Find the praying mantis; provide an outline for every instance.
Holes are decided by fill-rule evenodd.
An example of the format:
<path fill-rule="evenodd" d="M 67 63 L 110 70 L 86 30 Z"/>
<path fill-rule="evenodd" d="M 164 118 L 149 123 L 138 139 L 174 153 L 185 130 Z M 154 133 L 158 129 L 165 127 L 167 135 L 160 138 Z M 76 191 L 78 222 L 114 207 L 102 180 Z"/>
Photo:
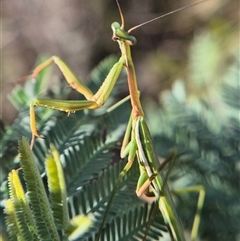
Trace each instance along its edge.
<path fill-rule="evenodd" d="M 69 85 L 84 96 L 87 100 L 76 101 L 56 100 L 39 98 L 33 101 L 30 105 L 30 125 L 32 136 L 31 147 L 33 147 L 35 137 L 44 138 L 37 132 L 37 127 L 34 108 L 36 106 L 41 106 L 66 112 L 70 115 L 76 111 L 87 109 L 91 110 L 99 108 L 105 104 L 111 93 L 123 68 L 126 70 L 131 104 L 132 110 L 122 144 L 120 155 L 123 158 L 127 157 L 127 163 L 119 175 L 117 183 L 120 183 L 125 174 L 129 171 L 134 161 L 135 157 L 138 161 L 140 173 L 136 190 L 137 195 L 147 194 L 149 187 L 151 186 L 159 207 L 163 215 L 165 222 L 169 229 L 172 240 L 181 241 L 185 240 L 180 221 L 175 210 L 170 191 L 163 175 L 158 172 L 163 168 L 158 168 L 158 159 L 155 153 L 151 136 L 144 116 L 144 112 L 140 101 L 140 97 L 134 65 L 131 55 L 131 46 L 136 44 L 137 40 L 130 33 L 134 30 L 146 24 L 168 15 L 199 3 L 199 2 L 191 4 L 161 16 L 155 18 L 132 28 L 127 31 L 124 30 L 124 19 L 119 2 L 116 0 L 120 15 L 121 21 L 121 25 L 117 22 L 112 23 L 111 27 L 113 32 L 112 40 L 118 43 L 121 52 L 121 56 L 118 61 L 111 69 L 109 73 L 99 89 L 95 94 L 79 79 L 75 75 L 64 62 L 63 60 L 56 56 L 51 57 L 34 69 L 31 76 L 34 80 L 40 72 L 48 66 L 54 63 L 59 67 Z M 192 235 L 194 240 L 196 237 L 196 233 Z M 196 226 L 195 231 L 199 228 Z"/>

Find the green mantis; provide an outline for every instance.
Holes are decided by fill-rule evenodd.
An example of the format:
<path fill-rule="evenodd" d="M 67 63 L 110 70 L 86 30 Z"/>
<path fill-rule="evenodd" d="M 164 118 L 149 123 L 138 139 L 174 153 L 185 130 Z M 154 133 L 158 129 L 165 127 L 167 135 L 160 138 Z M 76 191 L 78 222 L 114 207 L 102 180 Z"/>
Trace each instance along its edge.
<path fill-rule="evenodd" d="M 131 46 L 137 42 L 134 36 L 130 35 L 131 31 L 145 24 L 177 11 L 181 10 L 194 4 L 192 4 L 146 22 L 134 27 L 127 31 L 124 30 L 124 20 L 118 0 L 116 1 L 120 14 L 121 20 L 121 24 L 114 22 L 111 26 L 113 33 L 112 40 L 118 42 L 121 53 L 121 56 L 116 64 L 112 68 L 98 91 L 94 94 L 82 81 L 78 79 L 65 63 L 58 56 L 53 56 L 38 66 L 33 70 L 32 77 L 35 79 L 38 74 L 45 68 L 54 62 L 59 67 L 69 85 L 74 89 L 85 96 L 86 100 L 76 101 L 57 100 L 45 99 L 40 98 L 33 101 L 30 105 L 30 125 L 32 133 L 32 139 L 31 146 L 33 147 L 35 137 L 43 138 L 38 132 L 37 129 L 34 106 L 41 106 L 55 109 L 66 112 L 70 114 L 76 111 L 87 109 L 96 109 L 102 107 L 110 95 L 123 68 L 125 68 L 127 73 L 128 85 L 132 110 L 131 114 L 121 149 L 121 157 L 127 157 L 127 163 L 119 176 L 118 182 L 120 183 L 124 175 L 131 167 L 136 156 L 139 164 L 140 175 L 137 186 L 136 192 L 139 196 L 146 192 L 151 184 L 155 196 L 158 201 L 159 208 L 163 215 L 166 224 L 169 228 L 170 234 L 173 240 L 181 241 L 185 240 L 180 222 L 176 213 L 169 189 L 162 176 L 158 172 L 158 160 L 155 154 L 151 136 L 144 116 L 144 112 L 141 104 L 134 65 L 131 55 Z"/>

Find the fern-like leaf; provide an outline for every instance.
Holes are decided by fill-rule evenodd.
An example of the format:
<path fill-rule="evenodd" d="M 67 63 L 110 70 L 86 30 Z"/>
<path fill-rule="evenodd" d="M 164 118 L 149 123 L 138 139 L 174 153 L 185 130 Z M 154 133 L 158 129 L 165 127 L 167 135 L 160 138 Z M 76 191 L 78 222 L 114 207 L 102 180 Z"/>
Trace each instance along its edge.
<path fill-rule="evenodd" d="M 13 213 L 9 213 L 12 217 L 16 215 L 16 219 L 14 223 L 7 225 L 15 225 L 16 230 L 18 231 L 17 236 L 18 239 L 29 240 L 29 239 L 38 241 L 39 240 L 36 233 L 36 229 L 35 225 L 30 208 L 26 199 L 24 191 L 19 178 L 18 175 L 17 171 L 13 170 L 12 171 L 9 175 L 9 182 L 10 196 L 13 209 L 10 211 L 15 212 L 15 215 Z"/>
<path fill-rule="evenodd" d="M 38 235 L 41 240 L 54 240 L 58 241 L 59 239 L 56 227 L 54 221 L 49 203 L 42 181 L 40 174 L 35 163 L 35 161 L 31 151 L 27 140 L 24 137 L 19 143 L 19 149 L 22 168 L 23 168 L 24 178 L 25 179 L 28 191 L 29 200 L 31 204 L 33 216 L 35 221 Z"/>
<path fill-rule="evenodd" d="M 56 226 L 58 230 L 65 230 L 67 226 L 69 221 L 68 219 L 67 202 L 67 198 L 65 181 L 63 172 L 62 167 L 60 161 L 59 155 L 57 151 L 53 145 L 51 145 L 51 150 L 46 159 L 45 164 L 46 168 L 46 172 L 48 179 L 48 191 L 49 191 L 51 207 L 55 223 Z"/>
<path fill-rule="evenodd" d="M 7 227 L 7 231 L 9 235 L 10 240 L 13 241 L 17 240 L 18 241 L 24 241 L 24 239 L 22 235 L 21 234 L 20 228 L 17 220 L 16 211 L 15 211 L 13 203 L 11 199 L 8 199 L 5 204 L 4 212 L 5 214 L 5 222 Z"/>

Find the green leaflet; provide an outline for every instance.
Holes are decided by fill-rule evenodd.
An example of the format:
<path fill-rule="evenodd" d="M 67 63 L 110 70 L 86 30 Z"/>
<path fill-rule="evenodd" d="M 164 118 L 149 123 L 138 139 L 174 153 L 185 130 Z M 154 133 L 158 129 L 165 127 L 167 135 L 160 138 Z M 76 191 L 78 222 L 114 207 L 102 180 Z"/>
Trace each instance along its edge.
<path fill-rule="evenodd" d="M 51 150 L 46 159 L 46 171 L 48 178 L 48 184 L 50 196 L 50 203 L 45 191 L 41 177 L 26 138 L 23 138 L 19 143 L 20 159 L 28 193 L 28 199 L 24 196 L 26 196 L 16 170 L 12 170 L 9 174 L 9 179 L 10 199 L 6 202 L 5 209 L 7 229 L 11 240 L 26 241 L 26 240 L 39 241 L 50 240 L 48 241 L 73 240 L 72 236 L 75 238 L 87 231 L 92 224 L 92 218 L 83 215 L 74 217 L 74 221 L 69 222 L 68 217 L 66 187 L 62 168 L 58 152 L 52 144 L 51 146 Z"/>
<path fill-rule="evenodd" d="M 61 230 L 66 228 L 68 222 L 67 203 L 66 199 L 67 197 L 66 192 L 66 188 L 63 171 L 62 168 L 59 155 L 56 149 L 52 144 L 51 147 L 51 151 L 48 155 L 46 159 L 45 165 L 46 167 L 46 172 L 48 179 L 48 187 L 50 195 L 51 205 L 52 210 L 55 221 L 56 226 Z"/>
<path fill-rule="evenodd" d="M 22 141 L 19 141 L 19 148 L 21 163 L 28 192 L 29 200 L 31 204 L 32 209 L 32 213 L 36 224 L 37 233 L 41 241 L 42 240 L 54 240 L 58 241 L 59 239 L 57 231 L 50 206 L 43 184 L 40 174 L 33 156 L 26 138 L 22 138 Z"/>

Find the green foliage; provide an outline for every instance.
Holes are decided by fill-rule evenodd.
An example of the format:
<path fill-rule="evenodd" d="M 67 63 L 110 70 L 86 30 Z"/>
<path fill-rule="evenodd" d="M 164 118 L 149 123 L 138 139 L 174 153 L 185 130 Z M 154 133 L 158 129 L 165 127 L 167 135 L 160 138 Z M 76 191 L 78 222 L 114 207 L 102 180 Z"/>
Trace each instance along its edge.
<path fill-rule="evenodd" d="M 50 194 L 50 203 L 49 201 L 43 185 L 42 179 L 26 138 L 23 138 L 19 143 L 19 151 L 21 166 L 23 172 L 24 180 L 26 185 L 27 193 L 25 194 L 17 171 L 13 170 L 9 173 L 8 182 L 9 184 L 10 198 L 6 203 L 4 211 L 6 215 L 6 223 L 10 239 L 13 240 L 32 240 L 36 241 L 47 240 L 55 241 L 62 240 L 73 240 L 71 237 L 72 233 L 77 233 L 73 236 L 77 237 L 91 227 L 92 222 L 90 218 L 81 216 L 74 217 L 75 226 L 73 226 L 71 222 L 69 224 L 66 201 L 66 191 L 64 178 L 59 156 L 55 148 L 51 145 L 51 150 L 46 159 L 46 172 L 48 179 L 48 190 Z"/>
<path fill-rule="evenodd" d="M 240 143 L 239 102 L 239 76 L 238 71 L 239 59 L 234 53 L 238 52 L 232 46 L 230 64 L 224 64 L 218 51 L 222 48 L 222 43 L 216 41 L 217 36 L 212 36 L 207 33 L 202 33 L 192 45 L 189 61 L 189 73 L 186 77 L 186 81 L 179 80 L 175 82 L 172 90 L 161 95 L 161 108 L 151 100 L 145 100 L 145 109 L 148 123 L 154 138 L 155 149 L 160 157 L 167 157 L 171 148 L 175 147 L 179 153 L 169 181 L 171 187 L 178 188 L 194 185 L 204 185 L 206 192 L 206 199 L 204 204 L 200 227 L 200 236 L 205 240 L 237 240 L 239 233 L 239 174 L 240 158 L 239 149 Z M 77 215 L 93 213 L 95 218 L 94 224 L 90 231 L 84 234 L 81 240 L 94 240 L 95 236 L 99 229 L 106 206 L 118 176 L 126 161 L 119 158 L 119 148 L 130 112 L 130 106 L 127 101 L 109 113 L 105 110 L 113 103 L 117 92 L 126 82 L 125 78 L 120 78 L 111 98 L 102 109 L 94 111 L 81 111 L 71 115 L 67 118 L 65 114 L 47 109 L 37 107 L 37 120 L 39 132 L 44 136 L 44 140 L 36 140 L 33 151 L 38 166 L 45 183 L 44 161 L 52 142 L 57 149 L 63 166 L 67 192 L 69 219 Z M 142 240 L 149 224 L 149 220 L 154 208 L 149 206 L 136 197 L 135 190 L 139 172 L 137 163 L 135 162 L 118 189 L 110 210 L 105 224 L 101 232 L 101 240 Z M 22 111 L 10 129 L 3 126 L 1 133 L 3 151 L 2 156 L 3 164 L 1 168 L 3 181 L 11 169 L 18 167 L 18 160 L 12 161 L 17 152 L 16 147 L 17 140 L 24 136 L 30 137 L 28 107 L 25 102 L 28 98 L 24 89 L 19 89 L 13 96 L 16 106 Z M 185 226 L 189 231 L 196 211 L 197 196 L 193 194 L 184 194 L 176 197 L 177 210 Z M 166 229 L 159 211 L 154 217 L 147 233 L 147 240 L 158 240 Z M 97 89 L 115 60 L 111 58 L 104 62 L 100 69 L 94 71 L 94 78 L 91 78 L 89 87 L 93 90 Z M 69 92 L 60 85 L 50 93 L 51 98 L 67 97 Z M 30 95 L 37 96 L 43 92 L 42 87 Z M 6 198 L 6 192 L 1 192 L 1 199 Z M 37 82 L 44 78 L 44 73 Z M 223 66 L 220 71 L 217 66 Z M 208 58 L 211 51 L 212 56 Z M 208 59 L 207 63 L 203 62 Z"/>

